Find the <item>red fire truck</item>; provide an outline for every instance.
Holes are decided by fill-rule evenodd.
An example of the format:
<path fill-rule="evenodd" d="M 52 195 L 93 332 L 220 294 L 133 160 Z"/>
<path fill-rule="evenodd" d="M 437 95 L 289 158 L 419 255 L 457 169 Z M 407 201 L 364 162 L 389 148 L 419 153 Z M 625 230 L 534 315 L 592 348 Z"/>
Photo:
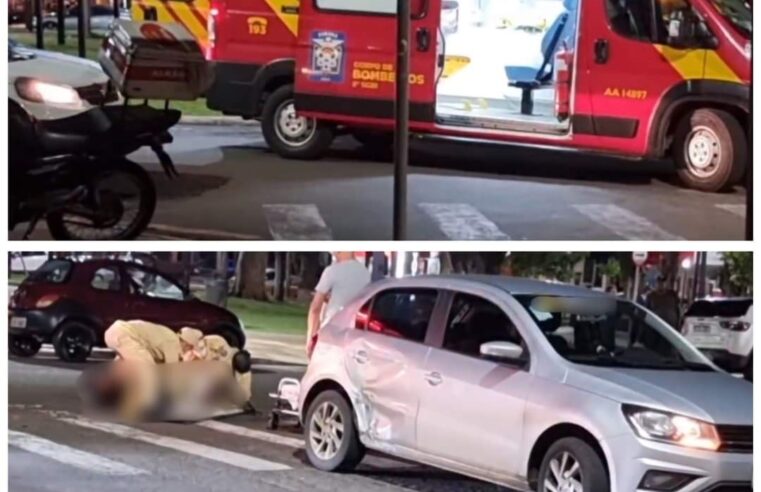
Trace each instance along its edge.
<path fill-rule="evenodd" d="M 750 160 L 747 130 L 750 120 L 751 48 L 751 5 L 747 0 L 412 0 L 411 93 L 411 130 L 417 134 L 557 148 L 618 155 L 631 158 L 673 158 L 681 181 L 689 187 L 709 191 L 723 190 L 741 181 Z M 208 16 L 208 58 L 216 63 L 216 81 L 208 96 L 208 107 L 230 114 L 261 120 L 264 136 L 273 150 L 288 158 L 317 158 L 325 153 L 337 132 L 349 132 L 366 145 L 389 144 L 394 115 L 396 0 L 212 0 Z"/>

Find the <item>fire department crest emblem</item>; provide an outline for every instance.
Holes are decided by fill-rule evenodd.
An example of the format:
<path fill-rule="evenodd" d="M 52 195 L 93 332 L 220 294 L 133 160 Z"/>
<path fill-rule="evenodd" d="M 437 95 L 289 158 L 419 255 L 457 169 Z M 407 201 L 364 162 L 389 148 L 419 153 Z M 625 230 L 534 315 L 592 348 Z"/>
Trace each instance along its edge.
<path fill-rule="evenodd" d="M 345 34 L 341 33 L 321 31 L 314 33 L 312 39 L 312 79 L 325 82 L 342 82 L 344 77 Z"/>

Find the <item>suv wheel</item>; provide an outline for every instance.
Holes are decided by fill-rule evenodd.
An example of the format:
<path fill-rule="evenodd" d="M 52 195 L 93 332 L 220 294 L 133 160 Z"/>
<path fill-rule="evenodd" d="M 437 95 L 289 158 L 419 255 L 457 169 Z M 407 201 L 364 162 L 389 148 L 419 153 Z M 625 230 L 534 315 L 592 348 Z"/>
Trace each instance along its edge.
<path fill-rule="evenodd" d="M 33 337 L 28 336 L 10 335 L 9 352 L 13 355 L 19 357 L 31 357 L 37 354 L 41 348 L 42 343 Z"/>
<path fill-rule="evenodd" d="M 541 465 L 539 475 L 538 492 L 610 492 L 610 487 L 606 469 L 602 461 L 595 451 L 585 442 L 577 438 L 563 438 L 551 446 L 544 458 Z"/>
<path fill-rule="evenodd" d="M 300 159 L 315 159 L 321 157 L 333 142 L 334 130 L 332 126 L 318 120 L 298 115 L 295 106 L 293 85 L 289 84 L 281 87 L 270 94 L 267 98 L 262 111 L 262 132 L 269 147 L 279 155 L 285 158 Z"/>
<path fill-rule="evenodd" d="M 723 191 L 739 183 L 743 178 L 748 162 L 748 144 L 745 132 L 735 117 L 723 110 L 711 109 L 699 109 L 686 115 L 677 126 L 673 148 L 675 162 L 680 180 L 688 187 L 704 191 L 713 192 Z"/>
<path fill-rule="evenodd" d="M 305 435 L 307 456 L 311 464 L 320 470 L 329 471 L 344 471 L 351 470 L 357 466 L 364 456 L 365 450 L 358 438 L 353 412 L 349 404 L 341 394 L 333 390 L 328 390 L 318 395 L 309 407 L 305 424 Z"/>
<path fill-rule="evenodd" d="M 66 362 L 82 362 L 86 361 L 90 354 L 95 343 L 93 332 L 89 327 L 79 322 L 71 322 L 64 322 L 54 335 L 52 340 L 56 355 L 62 360 Z"/>

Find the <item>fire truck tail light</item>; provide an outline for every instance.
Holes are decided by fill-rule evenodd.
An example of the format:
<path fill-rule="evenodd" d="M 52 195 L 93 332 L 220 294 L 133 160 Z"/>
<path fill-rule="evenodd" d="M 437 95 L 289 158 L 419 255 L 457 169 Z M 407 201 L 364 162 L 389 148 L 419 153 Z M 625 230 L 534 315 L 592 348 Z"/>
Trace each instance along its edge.
<path fill-rule="evenodd" d="M 35 304 L 35 308 L 40 309 L 46 308 L 50 306 L 59 300 L 60 296 L 56 294 L 49 294 L 41 297 L 37 300 Z"/>

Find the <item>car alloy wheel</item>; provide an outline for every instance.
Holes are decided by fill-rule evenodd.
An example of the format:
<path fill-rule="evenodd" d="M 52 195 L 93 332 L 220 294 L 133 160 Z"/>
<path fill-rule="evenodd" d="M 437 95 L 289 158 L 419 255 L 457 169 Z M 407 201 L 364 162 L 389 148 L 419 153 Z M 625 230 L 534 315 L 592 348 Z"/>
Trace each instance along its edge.
<path fill-rule="evenodd" d="M 62 347 L 71 360 L 78 360 L 89 355 L 91 349 L 90 336 L 83 330 L 70 330 L 62 336 Z"/>
<path fill-rule="evenodd" d="M 545 491 L 550 492 L 583 492 L 583 482 L 581 466 L 578 460 L 569 451 L 562 451 L 552 458 L 550 462 L 550 469 L 551 473 L 546 477 L 543 486 Z"/>
<path fill-rule="evenodd" d="M 35 338 L 27 336 L 10 336 L 10 354 L 21 357 L 31 357 L 37 354 L 41 347 L 41 343 Z"/>
<path fill-rule="evenodd" d="M 309 425 L 310 425 L 309 439 L 312 450 L 316 456 L 322 460 L 328 461 L 334 458 L 342 446 L 344 435 L 344 424 L 342 415 L 337 406 L 329 400 L 320 405 L 313 415 Z"/>

